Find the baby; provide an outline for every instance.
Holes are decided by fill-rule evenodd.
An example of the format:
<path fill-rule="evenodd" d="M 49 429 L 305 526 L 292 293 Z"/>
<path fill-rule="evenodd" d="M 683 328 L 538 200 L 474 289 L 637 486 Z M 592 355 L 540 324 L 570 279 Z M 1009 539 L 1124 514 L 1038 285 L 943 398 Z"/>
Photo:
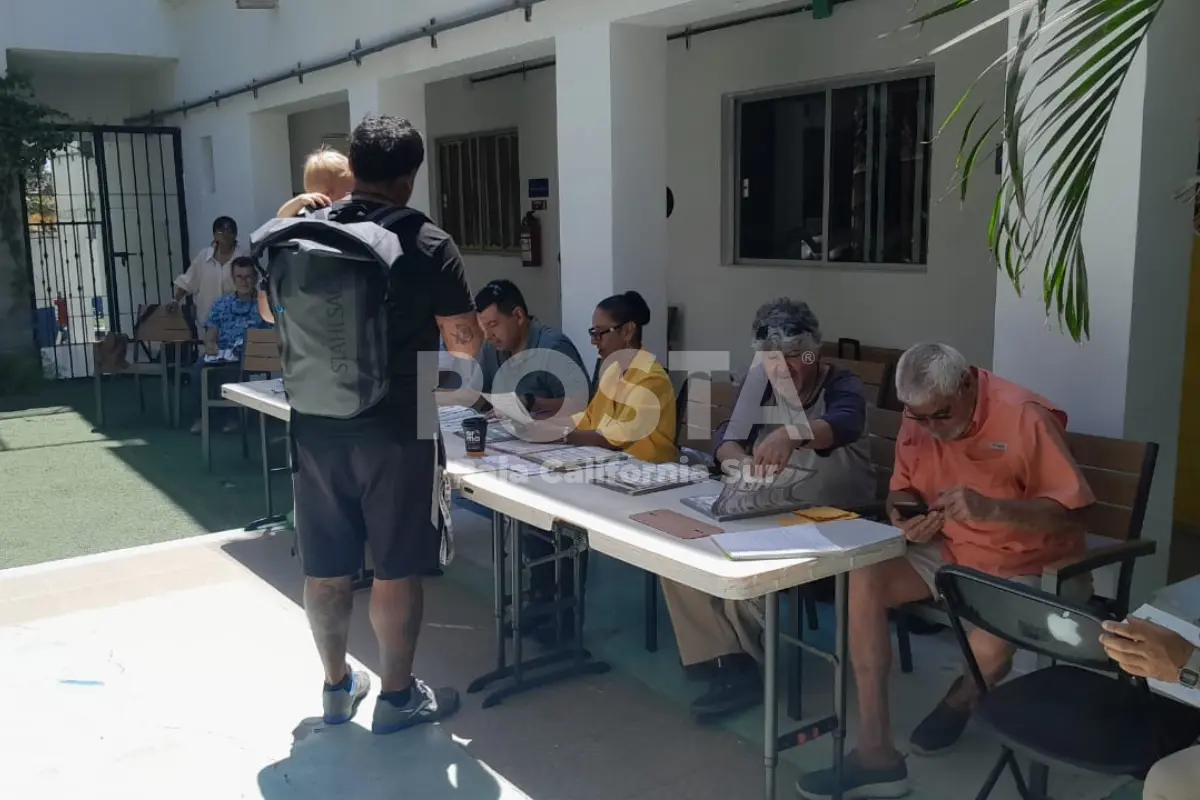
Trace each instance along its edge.
<path fill-rule="evenodd" d="M 323 146 L 310 154 L 306 160 L 303 178 L 305 191 L 283 205 L 277 213 L 277 217 L 293 217 L 305 209 L 314 209 L 327 207 L 346 196 L 354 189 L 354 179 L 347 156 L 333 149 Z"/>

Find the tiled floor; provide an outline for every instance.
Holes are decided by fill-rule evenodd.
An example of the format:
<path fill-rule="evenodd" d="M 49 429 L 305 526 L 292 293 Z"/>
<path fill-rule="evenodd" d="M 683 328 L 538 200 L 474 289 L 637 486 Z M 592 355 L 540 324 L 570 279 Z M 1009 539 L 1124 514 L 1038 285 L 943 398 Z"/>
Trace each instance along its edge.
<path fill-rule="evenodd" d="M 0 747 L 7 767 L 0 771 L 0 797 L 44 798 L 105 796 L 195 798 L 403 797 L 466 800 L 723 800 L 761 796 L 761 713 L 751 712 L 721 728 L 697 728 L 684 711 L 694 687 L 682 681 L 664 612 L 659 654 L 641 649 L 641 574 L 598 557 L 589 584 L 589 643 L 616 667 L 612 673 L 538 690 L 483 711 L 478 696 L 464 696 L 464 710 L 441 727 L 373 738 L 358 722 L 339 730 L 313 725 L 319 671 L 298 601 L 300 582 L 286 536 L 202 537 L 133 552 L 0 573 L 0 685 L 23 689 L 0 694 L 0 710 L 10 723 L 0 728 Z M 431 581 L 417 670 L 429 679 L 462 687 L 493 662 L 485 522 L 466 513 L 458 518 L 460 558 L 442 580 Z M 919 800 L 959 800 L 973 795 L 996 751 L 984 733 L 972 729 L 959 755 L 934 761 L 910 760 Z M 917 641 L 917 672 L 894 680 L 897 725 L 907 732 L 938 695 L 953 672 L 954 654 L 947 642 Z M 820 766 L 829 758 L 827 741 L 788 751 L 780 770 L 779 798 L 787 798 L 798 767 Z M 1100 800 L 1114 784 L 1055 774 L 1055 800 Z M 361 594 L 352 629 L 352 653 L 370 669 L 378 664 Z M 805 701 L 811 712 L 828 707 L 827 670 L 813 661 L 807 665 Z M 995 800 L 1014 798 L 1015 792 L 1003 782 Z"/>

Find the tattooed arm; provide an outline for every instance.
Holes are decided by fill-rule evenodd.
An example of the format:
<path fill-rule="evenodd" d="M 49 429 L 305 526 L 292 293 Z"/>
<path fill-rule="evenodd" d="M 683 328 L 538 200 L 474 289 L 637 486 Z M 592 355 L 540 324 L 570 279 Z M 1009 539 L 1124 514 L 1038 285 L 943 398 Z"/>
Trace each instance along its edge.
<path fill-rule="evenodd" d="M 460 253 L 452 240 L 448 237 L 435 251 L 435 259 L 438 269 L 434 295 L 434 308 L 435 318 L 447 351 L 458 356 L 477 358 L 483 345 L 483 334 L 478 322 L 472 294 L 468 285 Z"/>
<path fill-rule="evenodd" d="M 456 355 L 476 358 L 481 350 L 483 342 L 483 336 L 475 311 L 462 314 L 436 318 L 437 323 L 448 352 Z"/>

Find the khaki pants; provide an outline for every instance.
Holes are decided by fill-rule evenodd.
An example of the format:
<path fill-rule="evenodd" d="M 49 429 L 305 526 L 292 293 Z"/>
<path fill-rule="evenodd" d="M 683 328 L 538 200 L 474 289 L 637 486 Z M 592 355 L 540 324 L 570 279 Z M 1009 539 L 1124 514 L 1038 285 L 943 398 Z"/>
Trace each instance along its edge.
<path fill-rule="evenodd" d="M 1178 752 L 1161 760 L 1154 765 L 1147 776 L 1143 791 L 1143 800 L 1200 800 L 1200 744 Z"/>
<path fill-rule="evenodd" d="M 761 609 L 751 601 L 732 601 L 714 597 L 666 579 L 661 579 L 661 584 L 683 665 L 690 666 L 733 654 L 748 654 L 761 663 L 763 656 L 759 641 L 763 626 Z"/>

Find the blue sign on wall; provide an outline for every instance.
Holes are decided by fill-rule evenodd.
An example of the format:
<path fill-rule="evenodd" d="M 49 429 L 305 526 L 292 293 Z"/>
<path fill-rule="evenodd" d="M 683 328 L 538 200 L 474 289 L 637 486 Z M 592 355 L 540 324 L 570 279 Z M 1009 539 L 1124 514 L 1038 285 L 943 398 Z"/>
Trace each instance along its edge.
<path fill-rule="evenodd" d="M 535 179 L 529 179 L 528 184 L 528 195 L 530 199 L 535 199 L 548 198 L 550 195 L 550 182 L 548 178 L 539 178 Z"/>

